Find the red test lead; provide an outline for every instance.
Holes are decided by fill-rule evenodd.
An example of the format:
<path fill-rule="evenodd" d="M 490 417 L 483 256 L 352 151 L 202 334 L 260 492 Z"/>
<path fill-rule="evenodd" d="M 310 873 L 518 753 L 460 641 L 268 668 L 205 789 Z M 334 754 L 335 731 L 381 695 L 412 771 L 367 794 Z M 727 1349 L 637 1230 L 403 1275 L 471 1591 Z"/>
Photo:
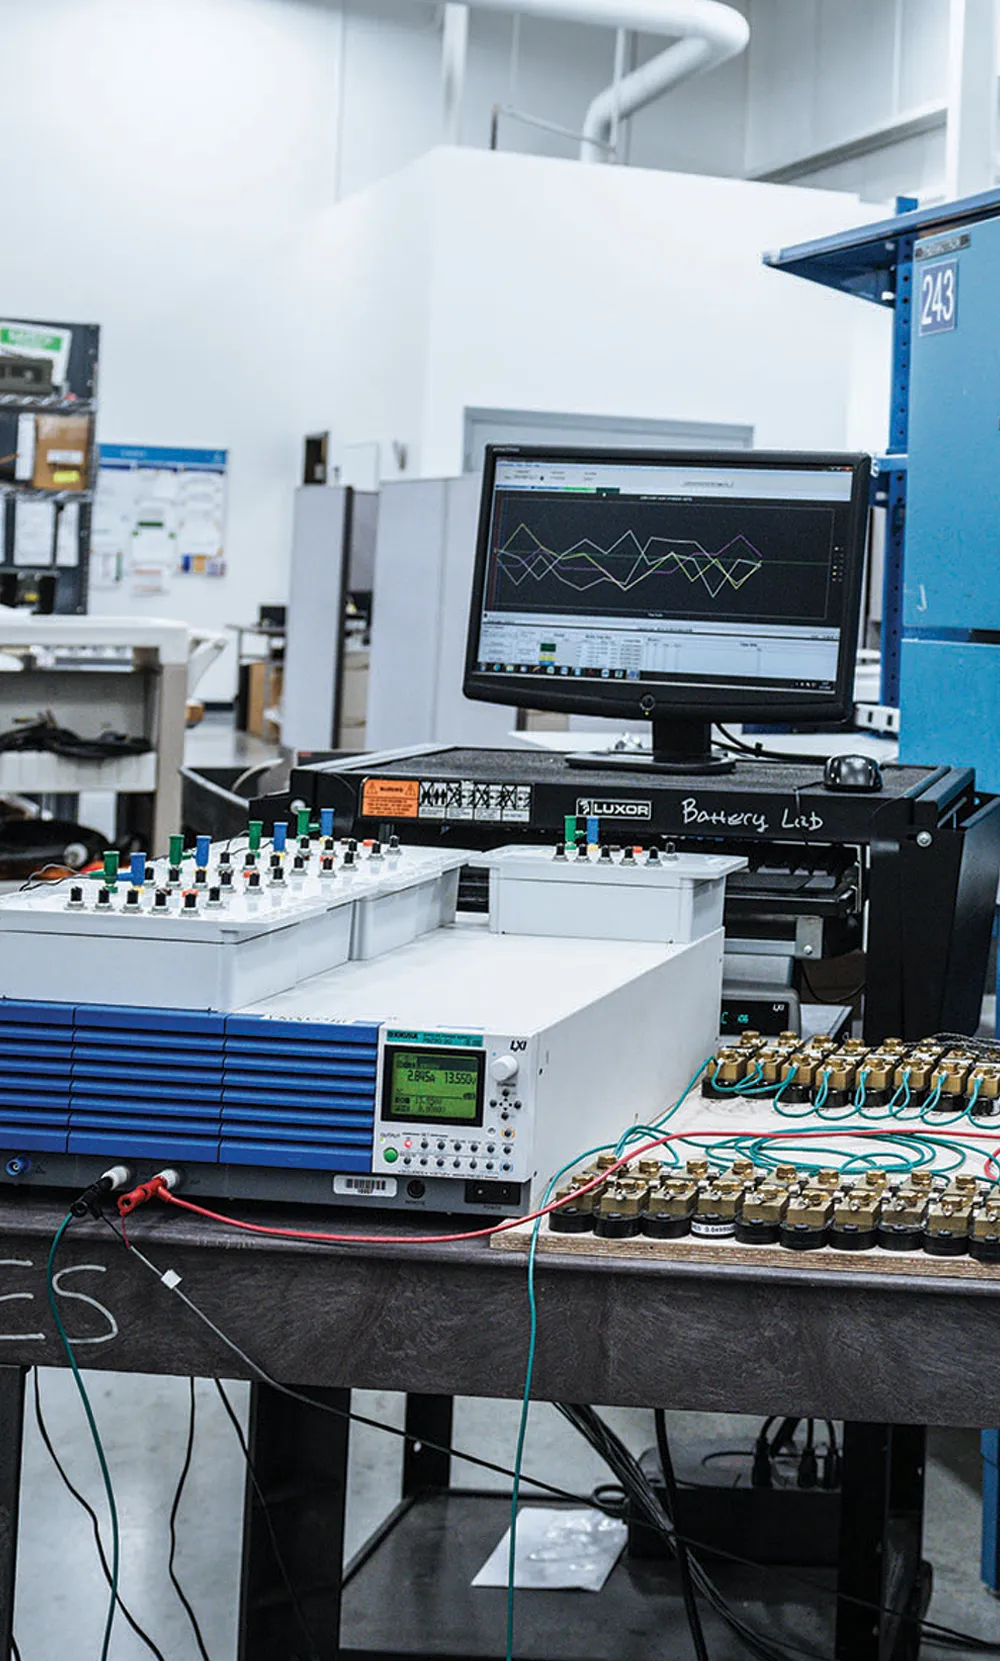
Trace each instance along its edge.
<path fill-rule="evenodd" d="M 120 1197 L 118 1201 L 118 1212 L 123 1219 L 130 1215 L 139 1207 L 160 1194 L 168 1194 L 178 1186 L 180 1179 L 178 1171 L 165 1169 Z"/>

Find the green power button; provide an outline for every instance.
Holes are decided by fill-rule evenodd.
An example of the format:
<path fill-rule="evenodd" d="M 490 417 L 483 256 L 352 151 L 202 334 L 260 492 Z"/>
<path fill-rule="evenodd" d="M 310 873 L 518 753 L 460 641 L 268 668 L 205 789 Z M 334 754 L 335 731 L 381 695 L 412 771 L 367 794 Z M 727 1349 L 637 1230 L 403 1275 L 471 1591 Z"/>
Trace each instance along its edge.
<path fill-rule="evenodd" d="M 394 1163 L 398 1158 L 398 1151 L 393 1147 L 388 1147 L 384 1152 L 384 1158 L 387 1163 Z"/>

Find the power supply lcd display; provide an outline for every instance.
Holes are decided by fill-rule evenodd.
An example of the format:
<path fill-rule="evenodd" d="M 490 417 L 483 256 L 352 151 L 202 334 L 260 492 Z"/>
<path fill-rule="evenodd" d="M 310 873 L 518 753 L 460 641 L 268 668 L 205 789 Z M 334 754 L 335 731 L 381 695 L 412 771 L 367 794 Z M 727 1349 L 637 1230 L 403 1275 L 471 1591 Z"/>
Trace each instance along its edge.
<path fill-rule="evenodd" d="M 450 1050 L 386 1046 L 384 1065 L 383 1119 L 481 1124 L 483 1089 L 483 1053 L 467 1054 Z"/>

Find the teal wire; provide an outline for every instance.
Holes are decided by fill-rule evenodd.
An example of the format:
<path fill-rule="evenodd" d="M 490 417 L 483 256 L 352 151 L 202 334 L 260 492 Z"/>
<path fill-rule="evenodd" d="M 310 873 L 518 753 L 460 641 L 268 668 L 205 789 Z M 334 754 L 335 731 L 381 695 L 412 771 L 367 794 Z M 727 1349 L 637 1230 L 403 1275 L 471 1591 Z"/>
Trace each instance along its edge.
<path fill-rule="evenodd" d="M 811 1155 L 830 1161 L 840 1161 L 841 1174 L 878 1167 L 902 1175 L 936 1164 L 942 1149 L 955 1155 L 951 1163 L 937 1168 L 947 1175 L 965 1166 L 967 1151 L 961 1144 L 942 1137 L 924 1138 L 914 1132 L 886 1131 L 877 1148 L 858 1151 L 818 1146 L 810 1141 L 808 1156 L 796 1149 L 795 1132 L 790 1129 L 787 1139 L 742 1132 L 706 1143 L 694 1135 L 678 1138 L 698 1148 L 716 1164 L 744 1156 L 769 1169 L 786 1162 L 809 1174 L 822 1168 Z M 506 1661 L 513 1661 L 516 1534 L 522 1464 L 537 1343 L 537 1310 L 534 1277 L 541 1217 L 533 1225 L 528 1255 L 529 1342 L 513 1473 L 508 1563 Z M 658 1133 L 677 1112 L 711 1061 L 710 1057 L 699 1068 L 675 1103 L 649 1126 L 631 1126 L 613 1146 L 618 1157 L 631 1142 Z M 889 1118 L 902 1092 L 900 1111 L 905 1112 L 911 1097 L 907 1074 L 882 1113 L 864 1112 L 866 1072 L 863 1068 L 853 1103 L 866 1118 Z M 613 1147 L 608 1143 L 578 1155 L 557 1172 L 546 1188 L 541 1207 L 546 1206 L 558 1182 L 575 1166 Z M 774 1094 L 776 1106 L 798 1070 L 793 1066 Z M 970 1117 L 982 1087 L 979 1080 L 961 1117 Z M 737 1093 L 754 1095 L 763 1093 L 745 1082 Z M 676 1163 L 680 1157 L 676 1148 L 668 1144 L 663 1151 Z M 784 1110 L 785 1117 L 802 1117 Z M 828 1074 L 822 1080 L 828 1091 Z M 989 1179 L 1000 1186 L 1000 1178 Z"/>
<path fill-rule="evenodd" d="M 533 1224 L 529 1246 L 527 1265 L 527 1285 L 529 1316 L 529 1338 L 524 1383 L 513 1467 L 507 1577 L 506 1644 L 506 1661 L 513 1661 L 516 1547 L 518 1510 L 520 1495 L 522 1461 L 528 1421 L 537 1341 L 537 1307 L 534 1275 L 540 1229 L 543 1220 L 540 1215 Z M 545 1189 L 540 1209 L 544 1209 L 562 1177 L 581 1163 L 611 1149 L 615 1145 L 608 1143 L 597 1146 L 577 1155 L 556 1172 Z M 678 1111 L 701 1077 L 712 1058 L 708 1057 L 699 1067 L 675 1102 L 651 1127 L 655 1134 Z M 620 1143 L 631 1137 L 639 1127 L 631 1127 Z"/>
<path fill-rule="evenodd" d="M 746 1094 L 754 1088 L 763 1077 L 763 1069 L 759 1060 L 755 1065 L 754 1069 L 744 1078 L 731 1085 L 720 1083 L 718 1077 L 722 1061 L 717 1059 L 710 1083 L 716 1091 L 734 1095 Z"/>
<path fill-rule="evenodd" d="M 112 1540 L 112 1558 L 109 1600 L 100 1657 L 100 1661 L 107 1661 L 117 1604 L 120 1561 L 120 1538 L 118 1514 L 111 1477 L 104 1449 L 88 1393 L 57 1305 L 54 1282 L 54 1265 L 58 1248 L 67 1229 L 74 1219 L 71 1212 L 65 1218 L 56 1232 L 49 1251 L 46 1270 L 48 1300 L 58 1335 L 65 1352 L 82 1402 L 102 1474 L 111 1522 Z"/>

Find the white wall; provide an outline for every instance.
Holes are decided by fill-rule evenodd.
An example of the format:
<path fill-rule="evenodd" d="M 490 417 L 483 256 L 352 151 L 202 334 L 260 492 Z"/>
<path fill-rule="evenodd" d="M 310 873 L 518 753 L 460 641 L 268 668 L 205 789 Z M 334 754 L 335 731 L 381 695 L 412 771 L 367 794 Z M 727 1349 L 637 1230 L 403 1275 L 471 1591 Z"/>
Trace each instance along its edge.
<path fill-rule="evenodd" d="M 842 143 L 914 109 L 946 101 L 948 65 L 948 0 L 752 0 L 745 160 L 747 174 L 759 175 Z M 886 145 L 832 167 L 804 167 L 797 176 L 800 182 L 861 192 L 869 200 L 890 198 L 898 193 L 932 193 L 941 189 L 944 170 L 943 129 Z"/>
<path fill-rule="evenodd" d="M 325 215 L 296 252 L 286 281 L 304 283 L 308 310 L 318 287 L 328 292 L 322 380 L 334 395 L 325 407 L 345 438 L 380 442 L 385 476 L 392 476 L 392 441 L 406 444 L 412 473 L 444 476 L 461 471 L 464 409 L 478 406 L 752 424 L 759 444 L 801 448 L 885 442 L 889 314 L 763 268 L 762 250 L 833 231 L 879 212 L 841 194 L 633 169 L 584 168 L 572 162 L 441 148 Z M 397 328 L 405 295 L 424 318 L 418 354 L 411 333 Z M 347 292 L 355 297 L 348 327 L 341 322 Z"/>
<path fill-rule="evenodd" d="M 845 354 L 852 350 L 858 303 L 766 269 L 760 264 L 763 250 L 842 228 L 860 216 L 857 201 L 827 193 L 636 169 L 583 168 L 573 163 L 451 150 L 427 159 L 437 172 L 435 240 L 423 468 L 451 472 L 460 466 L 464 405 L 547 408 L 694 421 L 727 421 L 752 424 L 758 445 L 805 448 L 843 445 L 852 381 Z M 515 259 L 497 257 L 498 245 Z"/>

